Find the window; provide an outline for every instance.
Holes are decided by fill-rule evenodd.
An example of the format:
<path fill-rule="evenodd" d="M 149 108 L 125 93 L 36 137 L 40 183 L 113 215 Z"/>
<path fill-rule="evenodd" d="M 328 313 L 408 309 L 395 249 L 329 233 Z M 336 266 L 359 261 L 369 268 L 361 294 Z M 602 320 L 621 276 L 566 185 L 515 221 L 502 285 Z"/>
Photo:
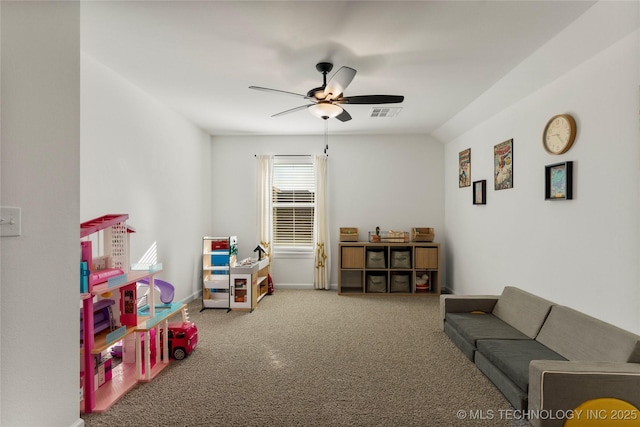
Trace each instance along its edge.
<path fill-rule="evenodd" d="M 275 156 L 273 163 L 272 197 L 273 221 L 273 237 L 272 241 L 274 252 L 312 252 L 314 239 L 315 184 L 315 177 L 313 160 L 312 156 Z"/>

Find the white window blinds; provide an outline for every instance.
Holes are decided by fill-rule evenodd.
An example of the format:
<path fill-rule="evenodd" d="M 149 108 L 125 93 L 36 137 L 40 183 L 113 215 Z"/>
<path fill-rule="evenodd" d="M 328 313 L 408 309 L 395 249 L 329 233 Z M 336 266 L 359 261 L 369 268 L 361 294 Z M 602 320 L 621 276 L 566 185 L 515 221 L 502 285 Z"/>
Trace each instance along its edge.
<path fill-rule="evenodd" d="M 312 156 L 275 156 L 273 166 L 272 206 L 273 210 L 273 240 L 274 248 L 293 248 L 313 250 L 314 230 L 315 186 L 315 176 Z"/>

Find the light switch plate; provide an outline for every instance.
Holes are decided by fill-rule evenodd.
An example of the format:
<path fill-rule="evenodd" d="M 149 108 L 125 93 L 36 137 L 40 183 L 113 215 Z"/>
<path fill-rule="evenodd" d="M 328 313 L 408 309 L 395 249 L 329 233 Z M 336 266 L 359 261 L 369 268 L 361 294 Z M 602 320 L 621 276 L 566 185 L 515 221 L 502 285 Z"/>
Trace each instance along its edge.
<path fill-rule="evenodd" d="M 0 236 L 2 237 L 21 236 L 21 208 L 17 207 L 0 207 Z"/>

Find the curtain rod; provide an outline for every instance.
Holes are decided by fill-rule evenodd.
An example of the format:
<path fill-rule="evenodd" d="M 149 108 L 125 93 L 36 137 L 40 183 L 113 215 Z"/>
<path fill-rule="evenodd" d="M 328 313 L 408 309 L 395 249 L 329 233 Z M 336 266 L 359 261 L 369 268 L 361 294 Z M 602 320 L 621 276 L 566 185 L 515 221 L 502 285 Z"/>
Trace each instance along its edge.
<path fill-rule="evenodd" d="M 299 157 L 308 156 L 312 156 L 312 154 L 295 154 L 297 155 L 290 154 L 280 155 L 282 154 L 277 154 L 273 156 L 284 157 Z M 254 154 L 254 157 L 257 157 L 257 154 Z"/>

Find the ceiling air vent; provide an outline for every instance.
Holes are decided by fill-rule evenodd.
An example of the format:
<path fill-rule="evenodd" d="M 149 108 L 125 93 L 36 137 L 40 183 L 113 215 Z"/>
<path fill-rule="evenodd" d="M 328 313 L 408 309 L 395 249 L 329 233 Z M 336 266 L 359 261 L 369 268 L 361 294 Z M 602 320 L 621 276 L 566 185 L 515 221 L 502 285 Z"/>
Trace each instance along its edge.
<path fill-rule="evenodd" d="M 372 107 L 370 117 L 377 117 L 384 118 L 382 117 L 391 118 L 396 117 L 402 109 L 401 107 Z"/>

